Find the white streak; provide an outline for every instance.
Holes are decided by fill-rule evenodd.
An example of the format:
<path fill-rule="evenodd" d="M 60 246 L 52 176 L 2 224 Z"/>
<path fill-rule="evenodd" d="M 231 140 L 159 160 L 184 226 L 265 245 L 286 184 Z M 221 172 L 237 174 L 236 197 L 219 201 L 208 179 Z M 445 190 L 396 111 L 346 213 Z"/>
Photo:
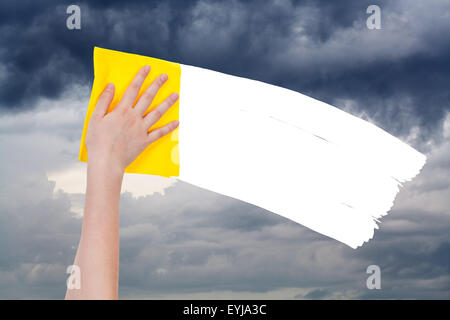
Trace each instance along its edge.
<path fill-rule="evenodd" d="M 372 238 L 377 219 L 386 214 L 390 209 L 401 184 L 417 175 L 425 162 L 425 156 L 376 126 L 329 105 L 296 92 L 259 82 L 194 67 L 182 65 L 181 79 L 179 144 L 180 156 L 180 179 L 197 186 L 248 202 L 283 216 L 355 248 Z"/>

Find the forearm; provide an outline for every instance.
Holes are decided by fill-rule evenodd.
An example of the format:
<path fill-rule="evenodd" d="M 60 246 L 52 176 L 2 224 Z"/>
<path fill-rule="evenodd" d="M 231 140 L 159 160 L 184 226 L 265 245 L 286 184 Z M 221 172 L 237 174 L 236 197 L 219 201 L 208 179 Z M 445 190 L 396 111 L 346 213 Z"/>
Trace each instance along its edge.
<path fill-rule="evenodd" d="M 118 293 L 119 249 L 119 208 L 120 194 L 123 176 L 123 170 L 118 166 L 105 162 L 89 162 L 87 172 L 87 185 L 81 238 L 74 264 L 80 268 L 81 276 L 81 289 L 67 289 L 66 299 L 117 299 Z"/>
<path fill-rule="evenodd" d="M 178 125 L 178 121 L 173 121 L 159 128 L 151 129 L 154 124 L 159 121 L 161 117 L 178 99 L 178 93 L 173 93 L 151 111 L 146 114 L 155 96 L 168 77 L 165 73 L 156 78 L 135 104 L 140 89 L 150 70 L 150 66 L 146 65 L 139 71 L 117 105 L 108 113 L 109 107 L 115 96 L 115 88 L 113 84 L 109 83 L 98 98 L 95 109 L 90 118 L 85 140 L 88 153 L 87 186 L 81 237 L 74 263 L 80 273 L 77 277 L 80 281 L 80 288 L 66 289 L 66 299 L 118 299 L 119 253 L 119 210 L 120 194 L 124 169 L 133 162 L 140 153 L 152 143 L 175 129 Z"/>

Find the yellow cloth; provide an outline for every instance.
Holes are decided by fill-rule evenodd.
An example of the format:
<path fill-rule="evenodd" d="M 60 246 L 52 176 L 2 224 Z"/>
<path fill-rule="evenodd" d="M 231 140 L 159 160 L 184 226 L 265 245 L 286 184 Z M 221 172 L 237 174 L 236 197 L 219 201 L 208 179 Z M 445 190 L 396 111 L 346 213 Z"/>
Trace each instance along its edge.
<path fill-rule="evenodd" d="M 151 70 L 140 91 L 139 97 L 157 76 L 163 73 L 168 74 L 168 80 L 159 91 L 146 113 L 147 113 L 158 105 L 173 92 L 179 93 L 181 69 L 179 64 L 153 58 L 94 47 L 94 72 L 95 76 L 88 108 L 84 124 L 79 155 L 79 160 L 87 163 L 87 151 L 85 143 L 85 138 L 89 120 L 95 108 L 98 98 L 108 83 L 112 82 L 115 86 L 115 97 L 111 104 L 109 111 L 116 106 L 139 69 L 146 65 L 151 65 Z M 158 175 L 167 177 L 174 176 L 179 176 L 178 135 L 178 129 L 172 133 L 153 143 L 148 147 L 126 168 L 125 172 Z M 179 120 L 179 105 L 177 101 L 152 128 L 153 129 L 161 127 L 174 120 Z"/>

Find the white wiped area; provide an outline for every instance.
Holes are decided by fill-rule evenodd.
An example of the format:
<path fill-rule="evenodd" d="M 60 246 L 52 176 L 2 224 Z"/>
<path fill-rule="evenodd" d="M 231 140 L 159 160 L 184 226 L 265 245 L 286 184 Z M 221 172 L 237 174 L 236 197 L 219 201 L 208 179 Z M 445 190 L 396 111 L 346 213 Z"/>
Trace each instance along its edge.
<path fill-rule="evenodd" d="M 327 104 L 293 91 L 256 81 L 245 79 L 191 66 L 181 65 L 179 148 L 180 156 L 180 174 L 179 179 L 203 188 L 250 203 L 285 217 L 355 248 L 372 238 L 379 218 L 388 213 L 403 182 L 410 180 L 419 173 L 426 160 L 425 156 L 401 141 L 374 125 Z"/>

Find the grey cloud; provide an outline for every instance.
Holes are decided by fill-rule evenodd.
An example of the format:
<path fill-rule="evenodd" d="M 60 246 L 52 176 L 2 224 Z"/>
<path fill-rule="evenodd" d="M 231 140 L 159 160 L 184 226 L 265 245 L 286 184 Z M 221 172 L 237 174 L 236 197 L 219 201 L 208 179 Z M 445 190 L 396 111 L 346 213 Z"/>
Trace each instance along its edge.
<path fill-rule="evenodd" d="M 354 295 L 358 297 L 445 297 L 449 289 L 445 284 L 448 268 L 448 219 L 424 219 L 425 213 L 421 213 L 421 232 L 390 232 L 381 227 L 372 241 L 356 251 L 275 215 L 267 222 L 266 211 L 181 183 L 166 190 L 165 196 L 157 195 L 136 198 L 124 193 L 121 202 L 121 294 L 124 298 L 135 295 L 142 297 L 174 292 L 188 296 L 193 293 L 224 290 L 261 292 L 285 287 L 314 288 L 304 298 L 319 298 Z M 11 287 L 18 291 L 13 295 L 5 289 L 1 297 L 36 297 L 59 298 L 64 294 L 64 266 L 71 264 L 80 229 L 80 221 L 70 210 L 70 197 L 64 193 L 53 193 L 53 185 L 42 175 L 27 180 L 19 180 L 16 185 L 2 185 L 1 215 L 2 237 L 0 269 L 5 278 L 0 277 L 3 288 Z M 365 290 L 366 268 L 370 264 L 379 264 L 383 273 L 383 289 L 374 296 Z M 26 289 L 32 285 L 40 288 L 39 293 Z M 395 219 L 398 213 L 394 211 L 386 219 Z M 255 211 L 247 217 L 241 210 Z M 440 223 L 442 228 L 437 232 L 435 225 Z M 330 292 L 319 297 L 316 293 Z M 231 226 L 227 220 L 234 221 Z"/>
<path fill-rule="evenodd" d="M 317 289 L 315 290 L 309 291 L 307 295 L 305 295 L 305 298 L 312 299 L 320 299 L 325 297 L 328 293 L 326 290 Z M 298 296 L 299 299 L 302 296 Z"/>
<path fill-rule="evenodd" d="M 382 219 L 380 230 L 376 231 L 374 239 L 356 251 L 274 214 L 248 204 L 180 182 L 165 190 L 165 195 L 157 194 L 137 198 L 129 193 L 123 193 L 121 201 L 121 262 L 120 293 L 123 298 L 132 297 L 143 298 L 175 295 L 182 297 L 208 297 L 211 292 L 221 292 L 229 298 L 246 292 L 261 293 L 294 288 L 291 298 L 448 298 L 449 215 L 447 208 L 449 184 L 443 180 L 436 185 L 434 177 L 447 174 L 449 168 L 445 160 L 448 155 L 448 131 L 443 131 L 441 137 L 437 136 L 428 155 L 428 162 L 418 179 L 405 185 L 391 213 Z M 83 194 L 69 194 L 54 190 L 54 183 L 47 180 L 46 171 L 55 166 L 64 168 L 77 161 L 75 155 L 68 156 L 63 150 L 70 150 L 75 153 L 78 148 L 78 141 L 72 139 L 81 128 L 74 125 L 73 132 L 54 138 L 52 132 L 61 132 L 59 127 L 71 127 L 71 116 L 65 117 L 77 105 L 71 105 L 65 110 L 66 104 L 62 100 L 46 109 L 39 107 L 34 120 L 25 113 L 0 117 L 5 129 L 1 134 L 1 150 L 5 151 L 0 172 L 2 179 L 0 186 L 0 296 L 4 298 L 62 298 L 66 276 L 64 268 L 72 263 L 80 231 L 80 220 L 71 208 L 82 203 Z M 365 286 L 367 275 L 365 271 L 369 264 L 378 264 L 382 271 L 382 291 L 368 292 Z M 22 132 L 14 128 L 17 122 L 30 123 L 30 129 Z M 54 116 L 54 123 L 46 124 L 46 111 Z M 32 156 L 41 154 L 42 160 Z M 83 122 L 75 117 L 72 122 Z"/>

